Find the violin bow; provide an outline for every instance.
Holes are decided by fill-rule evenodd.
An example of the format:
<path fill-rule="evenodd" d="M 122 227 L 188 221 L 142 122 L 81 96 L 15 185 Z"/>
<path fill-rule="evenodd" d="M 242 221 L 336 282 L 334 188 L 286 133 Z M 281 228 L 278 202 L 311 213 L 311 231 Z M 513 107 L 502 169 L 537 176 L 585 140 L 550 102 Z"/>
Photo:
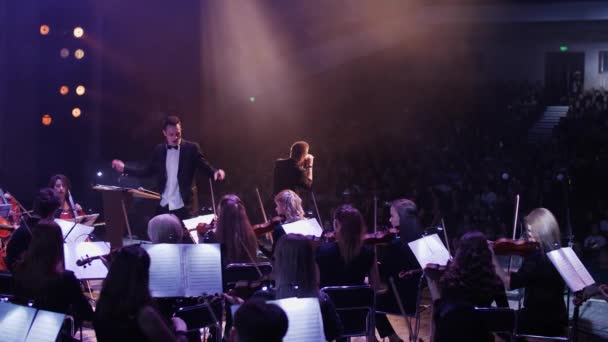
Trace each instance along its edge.
<path fill-rule="evenodd" d="M 516 236 L 516 232 L 518 217 L 519 206 L 520 200 L 520 196 L 518 193 L 516 196 L 516 201 L 514 217 L 513 230 L 512 239 L 515 240 Z M 512 261 L 512 256 L 513 255 L 509 256 L 509 262 L 507 271 L 507 275 L 511 273 Z"/>
<path fill-rule="evenodd" d="M 450 245 L 448 237 L 446 225 L 445 226 L 444 220 L 445 219 L 441 218 L 441 223 L 443 230 L 444 238 L 446 242 L 446 246 L 448 250 L 450 257 L 452 257 L 451 248 L 450 250 Z"/>
<path fill-rule="evenodd" d="M 374 227 L 374 233 L 377 233 L 377 223 L 378 205 L 378 197 L 376 193 L 374 193 L 374 199 L 373 197 L 374 205 L 373 211 L 374 219 L 374 224 L 373 229 Z"/>
<path fill-rule="evenodd" d="M 318 208 L 316 199 L 314 191 L 311 190 L 310 192 L 312 197 L 313 202 L 317 216 L 317 217 L 319 221 L 319 225 L 323 226 L 323 222 L 321 219 L 320 213 Z"/>
<path fill-rule="evenodd" d="M 260 193 L 259 188 L 256 187 L 256 192 L 259 205 L 260 206 L 264 221 L 264 222 L 268 222 L 268 220 L 264 205 L 263 204 Z M 268 233 L 267 232 L 266 236 L 269 240 L 272 245 L 273 241 L 272 234 Z"/>
<path fill-rule="evenodd" d="M 79 215 L 72 196 L 71 193 L 72 192 L 68 190 L 67 194 L 68 196 L 68 201 L 71 208 L 72 212 L 74 216 L 74 218 L 78 217 Z"/>
<path fill-rule="evenodd" d="M 211 197 L 213 213 L 215 217 L 217 217 L 216 210 L 215 198 L 214 194 L 213 183 L 212 178 L 209 178 L 209 184 Z"/>

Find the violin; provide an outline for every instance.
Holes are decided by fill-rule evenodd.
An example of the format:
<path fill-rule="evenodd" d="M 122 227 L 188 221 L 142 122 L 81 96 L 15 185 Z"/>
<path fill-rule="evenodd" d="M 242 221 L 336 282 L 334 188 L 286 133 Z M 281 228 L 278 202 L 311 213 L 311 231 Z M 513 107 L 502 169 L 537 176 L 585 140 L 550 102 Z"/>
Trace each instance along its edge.
<path fill-rule="evenodd" d="M 505 238 L 501 238 L 495 241 L 488 241 L 489 246 L 493 249 L 495 255 L 516 255 L 524 257 L 534 254 L 538 249 L 539 245 L 538 242 L 526 240 L 514 240 Z"/>
<path fill-rule="evenodd" d="M 264 223 L 258 224 L 252 226 L 254 232 L 257 237 L 259 237 L 267 233 L 271 232 L 278 226 L 283 222 L 283 217 L 279 216 L 276 216 Z"/>
<path fill-rule="evenodd" d="M 104 255 L 99 255 L 90 257 L 87 255 L 84 257 L 76 261 L 76 265 L 80 267 L 86 268 L 86 267 L 91 265 L 91 262 L 98 259 L 106 262 L 109 264 L 112 262 L 112 256 L 114 252 L 115 251 L 113 251 L 109 253 Z"/>

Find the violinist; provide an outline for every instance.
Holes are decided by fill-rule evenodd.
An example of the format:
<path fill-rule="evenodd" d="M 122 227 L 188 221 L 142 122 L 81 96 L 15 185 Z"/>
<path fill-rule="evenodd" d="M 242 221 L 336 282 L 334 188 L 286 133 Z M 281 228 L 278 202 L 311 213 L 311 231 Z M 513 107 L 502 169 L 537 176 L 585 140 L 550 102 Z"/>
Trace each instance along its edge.
<path fill-rule="evenodd" d="M 335 210 L 333 223 L 337 241 L 320 244 L 317 250 L 316 257 L 320 275 L 320 287 L 331 286 L 363 285 L 367 275 L 372 286 L 377 287 L 379 280 L 374 248 L 363 244 L 363 237 L 366 230 L 362 216 L 357 209 L 349 205 L 342 205 Z"/>
<path fill-rule="evenodd" d="M 223 195 L 218 205 L 218 213 L 217 221 L 215 225 L 215 231 L 208 231 L 209 242 L 214 243 L 220 243 L 222 246 L 222 259 L 225 264 L 236 263 L 251 263 L 255 262 L 257 242 L 249 219 L 244 206 L 239 197 L 233 194 Z M 206 229 L 213 228 L 203 226 L 197 230 L 200 234 Z"/>
<path fill-rule="evenodd" d="M 79 216 L 85 215 L 85 213 L 81 206 L 73 200 L 71 193 L 71 182 L 66 176 L 61 174 L 58 174 L 51 177 L 49 181 L 49 187 L 53 188 L 59 196 L 60 200 L 60 206 L 55 214 L 55 218 L 66 219 L 73 219 Z"/>
<path fill-rule="evenodd" d="M 298 194 L 291 190 L 287 189 L 279 192 L 274 199 L 277 214 L 285 218 L 283 223 L 287 224 L 305 219 L 304 212 L 302 205 L 302 200 Z M 270 250 L 261 245 L 259 247 L 262 253 L 268 258 L 272 258 L 276 244 L 277 244 L 281 237 L 285 235 L 285 232 L 281 225 L 276 225 L 272 231 L 273 243 Z"/>
<path fill-rule="evenodd" d="M 32 236 L 31 228 L 35 226 L 40 220 L 52 220 L 60 205 L 60 199 L 58 194 L 51 188 L 43 188 L 38 193 L 34 201 L 34 214 L 27 219 L 22 221 L 22 223 L 12 234 L 7 246 L 5 261 L 9 270 L 13 271 L 15 263 L 21 259 L 24 252 L 28 249 Z"/>
<path fill-rule="evenodd" d="M 480 325 L 478 321 L 472 318 L 473 307 L 490 307 L 493 301 L 500 307 L 508 307 L 508 303 L 505 288 L 501 278 L 496 273 L 493 262 L 492 254 L 484 234 L 479 232 L 468 232 L 460 240 L 460 244 L 453 261 L 449 264 L 439 282 L 441 298 L 434 303 L 433 318 L 435 325 L 435 341 L 439 342 L 444 341 L 462 340 L 479 341 L 494 341 L 494 337 Z"/>
<path fill-rule="evenodd" d="M 388 246 L 387 254 L 382 258 L 380 266 L 380 275 L 383 280 L 388 283 L 390 277 L 394 280 L 398 293 L 394 293 L 390 286 L 388 291 L 377 296 L 376 301 L 376 308 L 382 311 L 400 313 L 395 297 L 400 296 L 406 314 L 414 314 L 416 310 L 419 282 L 419 276 L 410 276 L 400 277 L 399 274 L 406 274 L 420 268 L 414 255 L 407 244 L 421 237 L 423 230 L 418 218 L 418 212 L 416 204 L 408 199 L 398 199 L 392 202 L 390 209 L 390 225 L 399 232 L 399 237 L 391 242 Z M 389 337 L 389 341 L 401 341 L 388 320 L 385 314 L 376 314 L 376 326 L 381 337 Z"/>
<path fill-rule="evenodd" d="M 521 333 L 549 336 L 560 336 L 564 334 L 568 319 L 566 308 L 563 297 L 564 289 L 564 283 L 560 275 L 545 254 L 561 247 L 560 232 L 556 219 L 550 211 L 544 208 L 536 208 L 524 219 L 527 229 L 528 239 L 537 242 L 539 246 L 538 250 L 533 254 L 524 258 L 523 263 L 518 271 L 509 275 L 504 272 L 500 266 L 496 267 L 498 273 L 503 279 L 507 288 L 512 289 L 525 288 L 525 294 L 523 306 L 518 315 L 518 329 Z"/>
<path fill-rule="evenodd" d="M 182 127 L 181 120 L 176 115 L 170 115 L 163 121 L 162 132 L 165 138 L 165 142 L 158 145 L 154 148 L 152 158 L 140 169 L 116 159 L 112 161 L 112 168 L 121 173 L 127 173 L 139 177 L 157 176 L 157 189 L 161 194 L 161 199 L 156 214 L 169 213 L 175 214 L 181 220 L 192 217 L 193 190 L 192 191 L 196 170 L 201 171 L 210 178 L 222 181 L 226 176 L 224 170 L 214 168 L 204 157 L 198 144 L 193 142 L 182 139 Z"/>

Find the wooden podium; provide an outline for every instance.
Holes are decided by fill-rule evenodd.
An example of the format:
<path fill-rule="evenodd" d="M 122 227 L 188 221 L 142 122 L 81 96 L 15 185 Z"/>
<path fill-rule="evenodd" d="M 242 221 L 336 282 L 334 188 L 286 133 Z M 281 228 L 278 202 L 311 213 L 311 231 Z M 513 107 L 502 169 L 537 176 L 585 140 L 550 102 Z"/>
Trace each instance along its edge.
<path fill-rule="evenodd" d="M 142 189 L 134 189 L 103 185 L 96 185 L 91 188 L 102 193 L 102 197 L 104 216 L 106 224 L 106 229 L 107 239 L 110 243 L 112 249 L 118 248 L 123 245 L 123 236 L 126 229 L 132 241 L 132 233 L 127 214 L 127 207 L 131 202 L 133 198 L 142 198 L 154 200 L 160 200 L 160 195 L 150 191 Z"/>

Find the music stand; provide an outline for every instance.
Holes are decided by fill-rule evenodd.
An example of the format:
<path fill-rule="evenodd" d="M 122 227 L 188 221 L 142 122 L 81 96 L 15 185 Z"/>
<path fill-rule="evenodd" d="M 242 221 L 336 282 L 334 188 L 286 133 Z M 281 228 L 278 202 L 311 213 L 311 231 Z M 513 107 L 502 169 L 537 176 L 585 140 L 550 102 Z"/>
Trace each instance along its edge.
<path fill-rule="evenodd" d="M 130 240 L 133 240 L 132 233 L 127 214 L 127 207 L 131 202 L 133 197 L 157 200 L 160 200 L 160 195 L 146 190 L 142 190 L 103 185 L 96 185 L 91 188 L 102 193 L 102 199 L 104 210 L 104 218 L 105 216 L 108 238 L 112 249 L 122 247 L 123 243 L 123 237 L 125 229 L 127 230 Z"/>

